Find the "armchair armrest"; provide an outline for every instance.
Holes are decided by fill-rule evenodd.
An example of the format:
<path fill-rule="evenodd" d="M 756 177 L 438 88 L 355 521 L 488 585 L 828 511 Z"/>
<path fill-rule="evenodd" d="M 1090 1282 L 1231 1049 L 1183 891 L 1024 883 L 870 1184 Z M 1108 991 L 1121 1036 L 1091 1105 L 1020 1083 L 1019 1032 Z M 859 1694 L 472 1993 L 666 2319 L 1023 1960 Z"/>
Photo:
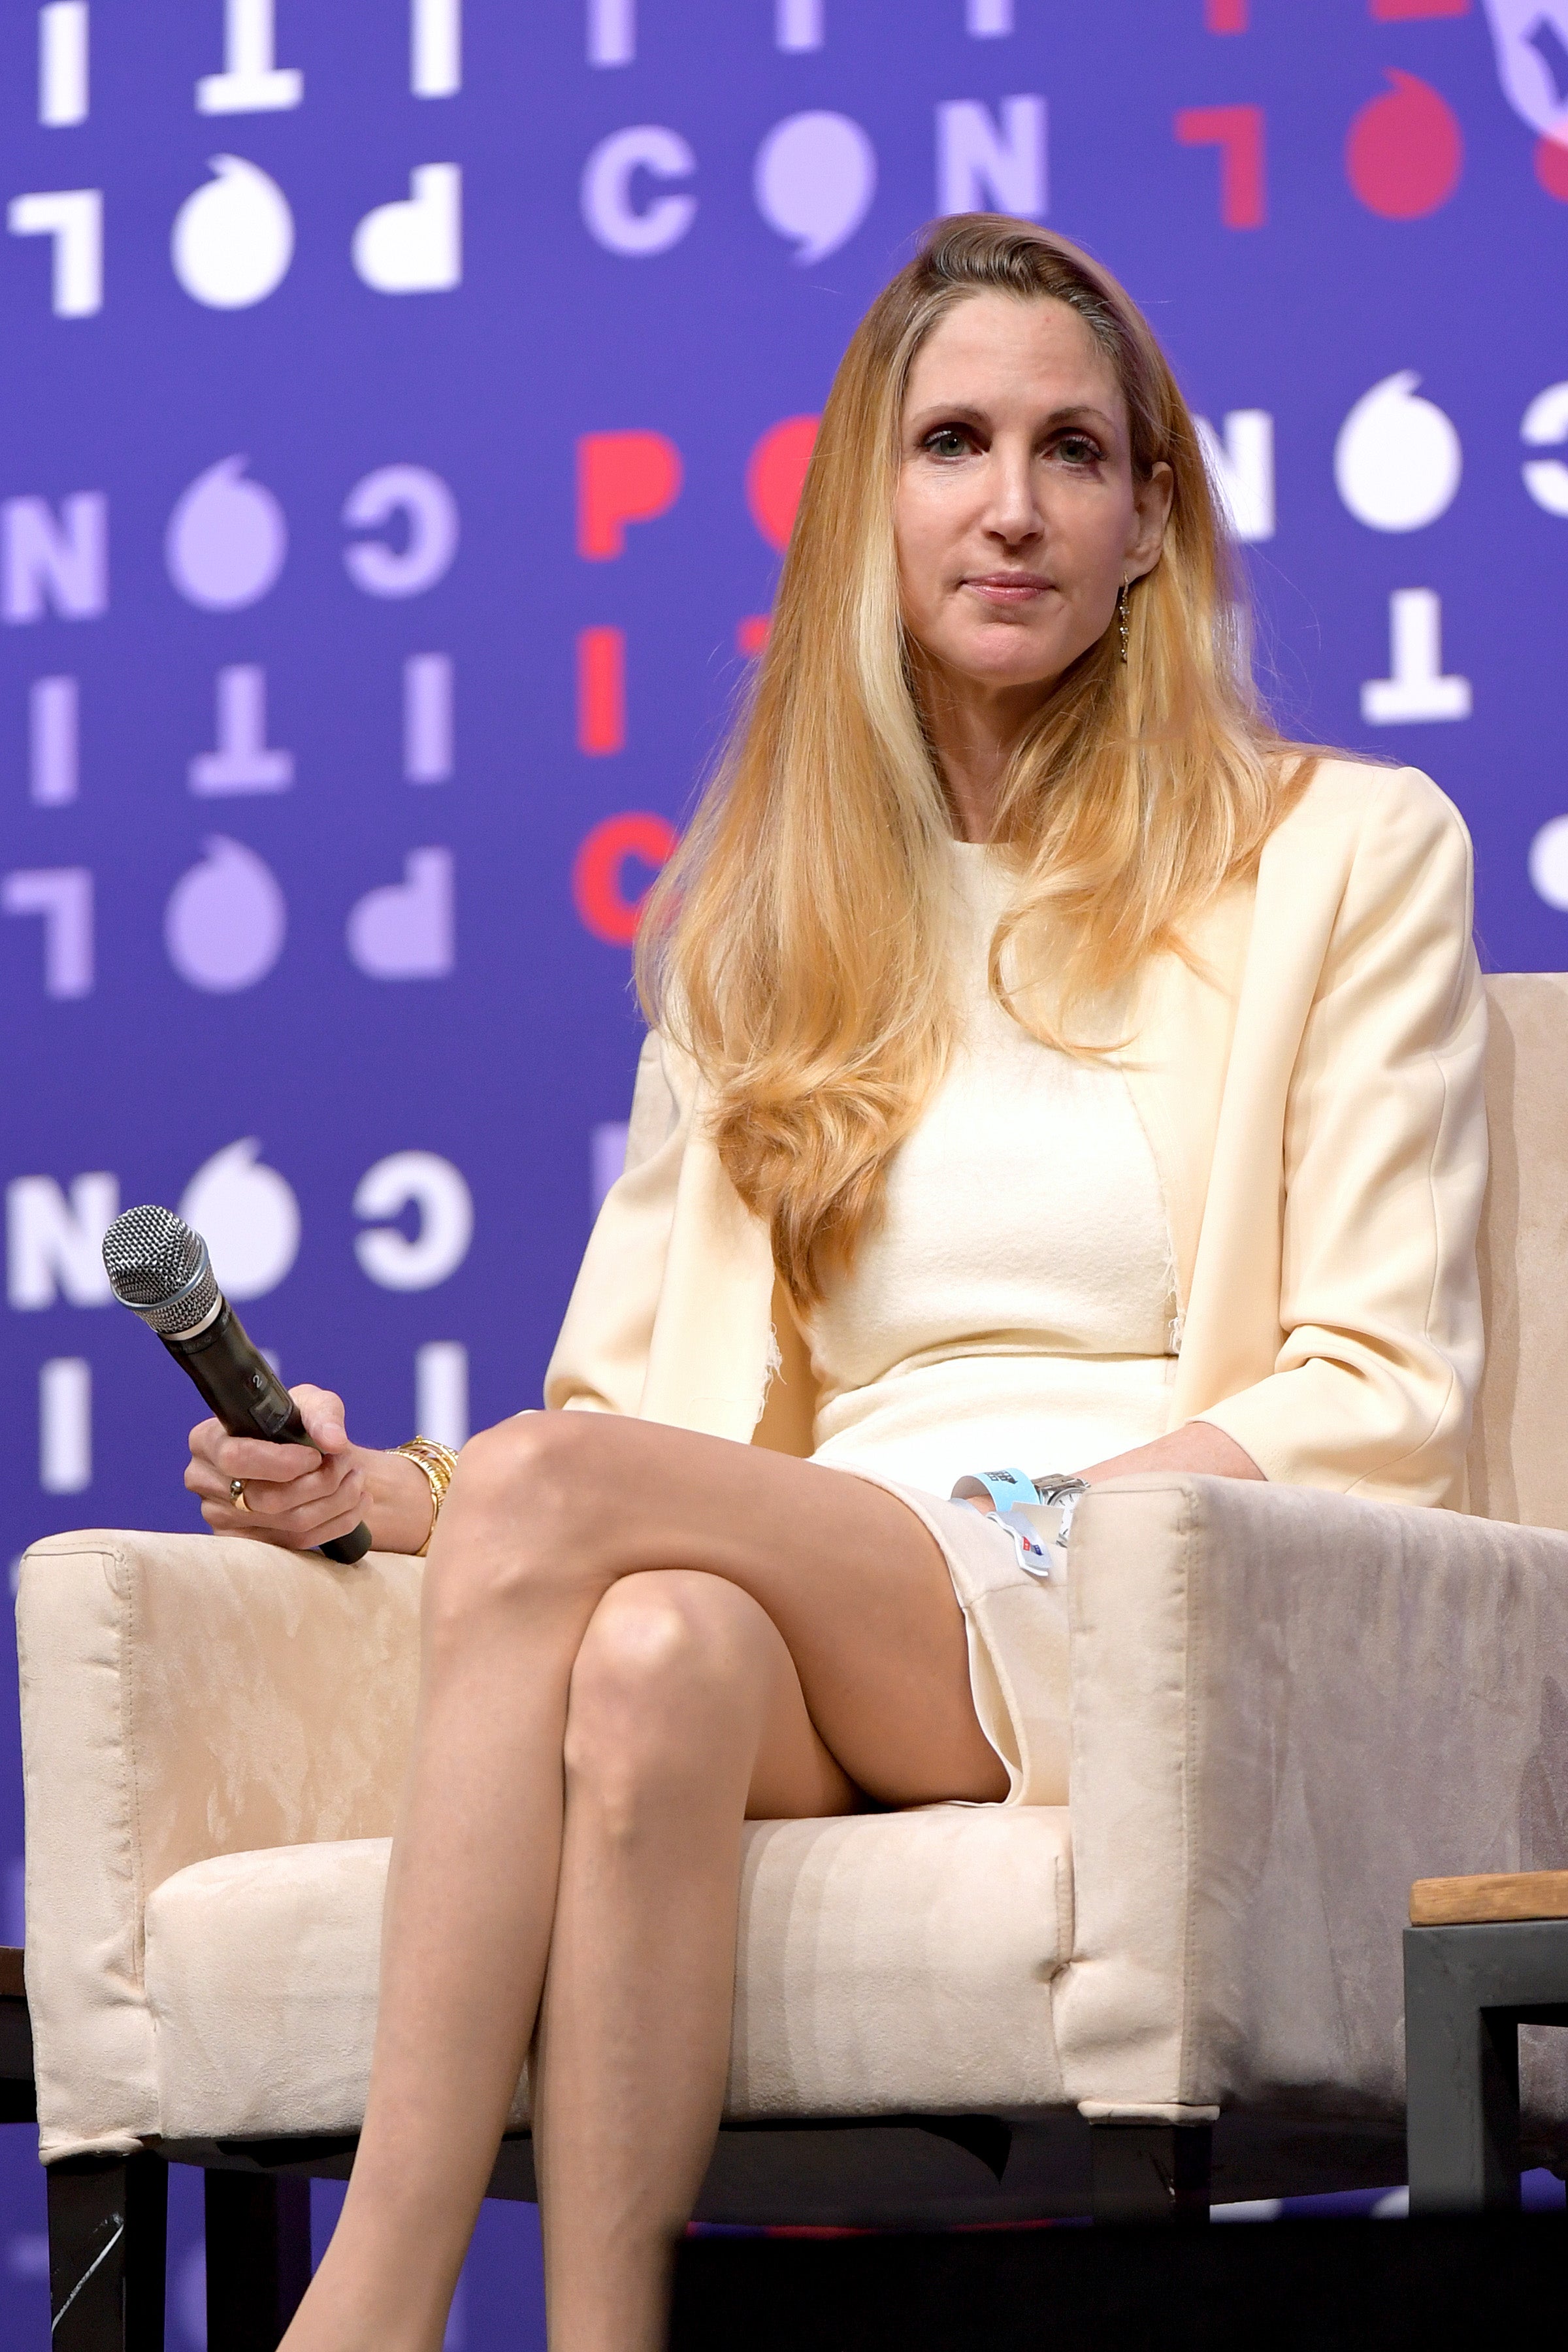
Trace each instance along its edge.
<path fill-rule="evenodd" d="M 1427 1508 L 1362 1501 L 1320 1490 L 1201 1477 L 1145 1475 L 1097 1486 L 1079 1505 L 1070 1549 L 1071 1776 L 1077 1947 L 1054 1996 L 1058 2046 L 1067 2090 L 1091 2116 L 1196 2118 L 1224 2104 L 1266 2105 L 1288 2112 L 1398 2116 L 1404 2107 L 1402 1931 L 1413 1879 L 1543 1865 L 1568 1861 L 1568 1537 Z M 1526 2062 L 1526 2107 L 1556 2142 L 1568 2145 L 1568 2074 L 1554 2035 Z"/>
<path fill-rule="evenodd" d="M 97 1531 L 52 1537 L 26 1554 L 16 1597 L 26 1839 L 26 1983 L 35 2039 L 42 2150 L 47 2160 L 91 2148 L 126 2150 L 158 2127 L 150 2017 L 142 1983 L 142 1915 L 150 1893 L 194 1861 L 274 1845 L 388 1835 L 411 1738 L 417 1675 L 420 1561 L 374 1554 L 351 1569 L 241 1538 Z"/>

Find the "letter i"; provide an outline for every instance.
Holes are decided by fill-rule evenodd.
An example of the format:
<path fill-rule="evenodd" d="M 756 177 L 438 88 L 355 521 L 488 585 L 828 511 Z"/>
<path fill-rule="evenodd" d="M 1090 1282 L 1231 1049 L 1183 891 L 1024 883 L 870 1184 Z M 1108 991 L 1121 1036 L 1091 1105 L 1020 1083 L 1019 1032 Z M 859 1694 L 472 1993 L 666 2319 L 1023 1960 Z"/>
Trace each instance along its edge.
<path fill-rule="evenodd" d="M 89 90 L 89 13 L 87 0 L 50 0 L 38 13 L 38 122 L 45 127 L 70 127 L 88 121 Z"/>
<path fill-rule="evenodd" d="M 626 738 L 625 631 L 616 626 L 595 626 L 579 631 L 577 645 L 577 734 L 579 749 L 588 755 L 611 754 L 625 749 Z"/>

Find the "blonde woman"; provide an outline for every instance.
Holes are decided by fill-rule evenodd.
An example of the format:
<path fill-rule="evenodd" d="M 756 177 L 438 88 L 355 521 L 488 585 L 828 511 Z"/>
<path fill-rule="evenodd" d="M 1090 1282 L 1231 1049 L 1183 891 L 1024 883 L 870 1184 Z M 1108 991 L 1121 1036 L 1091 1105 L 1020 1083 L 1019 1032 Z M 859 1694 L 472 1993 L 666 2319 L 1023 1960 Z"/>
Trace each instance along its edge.
<path fill-rule="evenodd" d="M 1285 1480 L 1413 1502 L 1454 1503 L 1482 1351 L 1474 1244 L 1485 1166 L 1482 995 L 1470 940 L 1469 847 L 1458 816 L 1421 776 L 1306 754 L 1280 740 L 1252 697 L 1223 535 L 1194 426 L 1149 328 L 1121 289 L 1081 251 L 1030 224 L 972 215 L 942 223 L 860 324 L 828 398 L 751 709 L 644 925 L 640 970 L 649 1022 L 624 1174 L 595 1228 L 547 1381 L 547 1402 L 467 1446 L 428 1552 L 420 1717 L 389 1890 L 379 2026 L 363 2134 L 340 2227 L 287 2340 L 293 2352 L 433 2352 L 514 2088 L 531 2045 L 552 2342 L 557 2352 L 648 2352 L 660 2339 L 669 2252 L 708 2166 L 726 2083 L 742 1820 L 952 1801 L 1065 1801 L 1065 1517 L 1080 1484 L 1149 1470 Z M 213 1527 L 305 1546 L 367 1519 L 381 1547 L 416 1550 L 430 1531 L 431 1493 L 410 1461 L 351 1446 L 337 1398 L 300 1391 L 319 1458 L 195 1432 L 190 1480 Z M 1009 1484 L 978 1477 L 1016 1464 L 1056 1500 L 1013 1509 Z"/>

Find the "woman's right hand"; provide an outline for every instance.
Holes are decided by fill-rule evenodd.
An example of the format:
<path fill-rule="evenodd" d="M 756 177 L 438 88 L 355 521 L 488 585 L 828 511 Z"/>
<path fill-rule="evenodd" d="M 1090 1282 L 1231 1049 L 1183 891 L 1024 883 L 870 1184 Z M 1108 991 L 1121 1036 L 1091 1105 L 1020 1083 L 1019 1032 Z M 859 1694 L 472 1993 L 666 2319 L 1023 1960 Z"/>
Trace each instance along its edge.
<path fill-rule="evenodd" d="M 184 1485 L 200 1499 L 203 1517 L 216 1534 L 248 1537 L 294 1549 L 308 1549 L 347 1534 L 365 1519 L 376 1549 L 416 1552 L 425 1540 L 430 1522 L 430 1488 L 422 1473 L 407 1456 L 353 1446 L 347 1436 L 342 1402 L 333 1393 L 305 1383 L 290 1391 L 305 1423 L 311 1444 L 280 1444 L 228 1434 L 215 1418 L 193 1428 Z M 245 1481 L 243 1508 L 232 1495 L 232 1481 Z"/>

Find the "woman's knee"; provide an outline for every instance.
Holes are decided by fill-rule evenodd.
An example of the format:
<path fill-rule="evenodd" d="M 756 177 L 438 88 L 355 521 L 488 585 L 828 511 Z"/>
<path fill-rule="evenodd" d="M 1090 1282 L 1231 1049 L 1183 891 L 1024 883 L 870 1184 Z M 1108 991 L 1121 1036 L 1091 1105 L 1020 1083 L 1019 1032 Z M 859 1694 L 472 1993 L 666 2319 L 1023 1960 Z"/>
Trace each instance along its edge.
<path fill-rule="evenodd" d="M 442 1542 L 431 1551 L 426 1604 L 438 1620 L 595 1595 L 604 1588 L 606 1565 L 595 1524 L 602 1519 L 605 1434 L 590 1425 L 597 1416 L 540 1412 L 521 1414 L 477 1434 L 462 1448 L 442 1517 Z"/>
<path fill-rule="evenodd" d="M 712 1575 L 673 1571 L 635 1574 L 619 1582 L 601 1599 L 578 1649 L 570 1687 L 564 1758 L 569 1785 L 591 1786 L 609 1803 L 635 1805 L 640 1791 L 697 1773 L 710 1775 L 730 1757 L 741 1774 L 764 1710 L 777 1636 L 761 1606 L 738 1588 Z"/>

